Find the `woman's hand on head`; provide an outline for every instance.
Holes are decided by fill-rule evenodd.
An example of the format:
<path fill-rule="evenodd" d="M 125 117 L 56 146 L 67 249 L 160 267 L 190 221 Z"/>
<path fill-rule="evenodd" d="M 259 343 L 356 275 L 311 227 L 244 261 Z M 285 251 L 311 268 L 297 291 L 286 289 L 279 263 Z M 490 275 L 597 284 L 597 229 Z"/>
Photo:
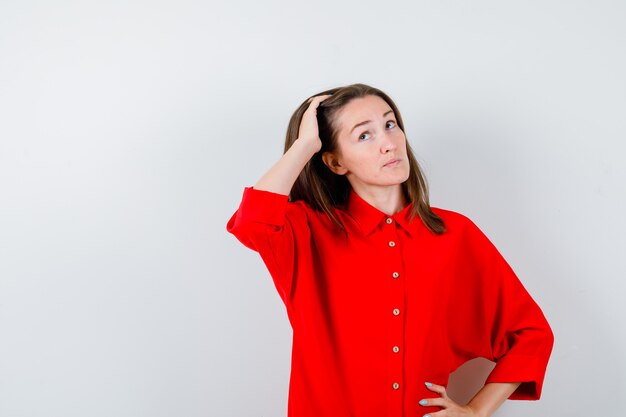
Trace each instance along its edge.
<path fill-rule="evenodd" d="M 298 140 L 300 140 L 311 143 L 312 147 L 316 152 L 321 149 L 322 143 L 319 137 L 319 131 L 317 119 L 317 109 L 320 103 L 332 95 L 321 95 L 309 98 L 308 101 L 310 102 L 309 106 L 303 115 L 299 128 Z"/>
<path fill-rule="evenodd" d="M 435 406 L 443 408 L 442 410 L 425 414 L 423 416 L 434 417 L 484 417 L 479 414 L 477 410 L 475 410 L 467 405 L 463 406 L 458 404 L 447 395 L 446 388 L 443 386 L 434 384 L 426 385 L 428 389 L 440 395 L 439 397 L 427 398 L 421 400 L 419 404 L 421 406 Z"/>

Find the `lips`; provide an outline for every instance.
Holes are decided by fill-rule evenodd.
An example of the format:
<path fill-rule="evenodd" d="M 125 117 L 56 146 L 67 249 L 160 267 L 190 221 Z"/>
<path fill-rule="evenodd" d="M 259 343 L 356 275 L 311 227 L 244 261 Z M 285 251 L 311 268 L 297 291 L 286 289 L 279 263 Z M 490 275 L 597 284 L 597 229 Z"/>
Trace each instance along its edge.
<path fill-rule="evenodd" d="M 391 160 L 385 164 L 383 165 L 385 166 L 389 166 L 387 165 L 393 164 L 400 161 L 400 159 L 395 158 Z"/>

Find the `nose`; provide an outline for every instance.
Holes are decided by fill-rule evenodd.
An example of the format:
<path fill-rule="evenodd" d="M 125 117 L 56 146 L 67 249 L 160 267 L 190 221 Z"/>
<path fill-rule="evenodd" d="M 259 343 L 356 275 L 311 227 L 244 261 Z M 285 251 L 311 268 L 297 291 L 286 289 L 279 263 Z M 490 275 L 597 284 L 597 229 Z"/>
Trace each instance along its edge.
<path fill-rule="evenodd" d="M 385 153 L 396 148 L 397 146 L 393 139 L 391 134 L 385 133 L 382 140 L 381 149 L 382 153 Z"/>

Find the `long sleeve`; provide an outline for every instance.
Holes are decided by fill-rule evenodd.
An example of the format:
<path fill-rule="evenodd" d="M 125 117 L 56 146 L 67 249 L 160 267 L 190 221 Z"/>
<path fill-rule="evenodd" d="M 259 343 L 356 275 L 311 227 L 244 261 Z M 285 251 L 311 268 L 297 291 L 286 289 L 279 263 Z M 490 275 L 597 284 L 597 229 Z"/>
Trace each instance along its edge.
<path fill-rule="evenodd" d="M 483 357 L 497 363 L 485 382 L 523 382 L 509 399 L 536 400 L 540 398 L 547 365 L 554 344 L 554 335 L 541 309 L 525 288 L 505 259 L 487 237 L 473 222 L 469 220 L 465 232 L 464 246 L 460 249 L 464 255 L 462 266 L 465 270 L 463 282 L 459 282 L 453 300 L 461 316 L 454 331 L 459 336 L 452 336 L 455 352 L 465 360 L 475 357 Z"/>
<path fill-rule="evenodd" d="M 300 239 L 304 242 L 309 240 L 310 232 L 307 221 L 307 217 L 301 202 L 292 203 L 288 201 L 288 196 L 264 190 L 258 190 L 251 187 L 245 187 L 239 207 L 227 222 L 226 229 L 247 247 L 259 253 L 273 279 L 275 285 L 283 302 L 287 303 L 290 298 L 297 263 L 296 247 Z"/>

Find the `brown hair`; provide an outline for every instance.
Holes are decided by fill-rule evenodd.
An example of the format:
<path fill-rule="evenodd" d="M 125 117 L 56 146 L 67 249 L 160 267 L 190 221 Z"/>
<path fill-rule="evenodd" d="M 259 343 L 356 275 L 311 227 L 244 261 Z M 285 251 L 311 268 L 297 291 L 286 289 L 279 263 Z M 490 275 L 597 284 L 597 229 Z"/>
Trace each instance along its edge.
<path fill-rule="evenodd" d="M 334 152 L 338 150 L 338 128 L 335 124 L 337 112 L 352 100 L 369 95 L 379 96 L 391 107 L 401 130 L 405 131 L 401 115 L 393 100 L 381 90 L 361 83 L 325 90 L 313 96 L 333 94 L 321 102 L 317 110 L 318 129 L 322 147 L 307 163 L 296 180 L 289 195 L 289 201 L 303 200 L 313 208 L 326 213 L 332 221 L 345 231 L 345 227 L 333 211 L 333 207 L 345 205 L 352 187 L 344 175 L 337 175 L 326 166 L 322 159 L 322 154 L 327 151 Z M 429 202 L 427 182 L 407 139 L 406 147 L 410 170 L 409 178 L 400 185 L 407 201 L 414 203 L 409 213 L 411 219 L 419 216 L 424 224 L 434 233 L 441 234 L 447 230 L 442 219 L 432 211 Z M 287 128 L 284 152 L 288 150 L 298 137 L 301 120 L 310 103 L 307 98 L 296 110 L 291 117 Z"/>

